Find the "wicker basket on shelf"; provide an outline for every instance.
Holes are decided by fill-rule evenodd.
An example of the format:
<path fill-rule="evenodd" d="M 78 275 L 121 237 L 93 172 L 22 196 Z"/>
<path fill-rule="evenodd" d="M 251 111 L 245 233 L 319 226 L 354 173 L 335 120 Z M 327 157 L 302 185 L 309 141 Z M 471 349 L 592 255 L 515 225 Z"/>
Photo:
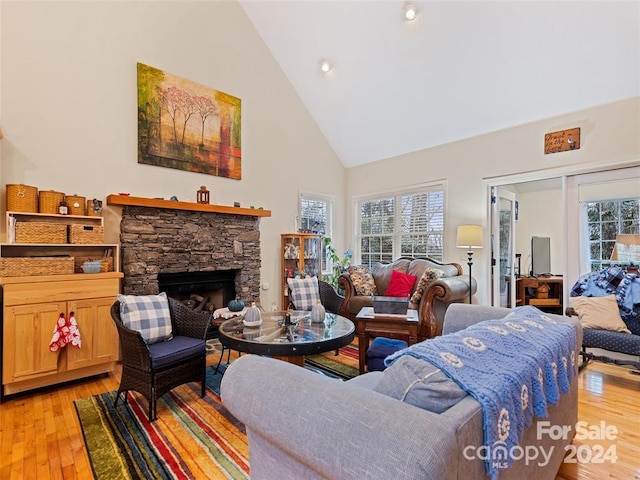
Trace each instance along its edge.
<path fill-rule="evenodd" d="M 74 244 L 102 244 L 104 241 L 104 230 L 102 226 L 78 224 L 69 225 L 69 243 Z"/>
<path fill-rule="evenodd" d="M 59 207 L 60 203 L 64 200 L 64 193 L 51 190 L 47 191 L 41 191 L 39 197 L 39 213 L 52 214 L 59 214 Z"/>
<path fill-rule="evenodd" d="M 16 222 L 15 229 L 15 242 L 20 243 L 60 244 L 67 244 L 67 226 L 63 224 L 59 224 L 35 222 Z"/>
<path fill-rule="evenodd" d="M 74 274 L 74 261 L 73 257 L 5 257 L 0 259 L 0 276 L 6 277 L 29 276 L 61 275 Z"/>
<path fill-rule="evenodd" d="M 85 204 L 87 198 L 83 196 L 73 195 L 68 195 L 65 197 L 68 208 L 68 213 L 71 215 L 82 215 L 82 216 L 86 215 Z"/>
<path fill-rule="evenodd" d="M 38 191 L 37 187 L 20 184 L 6 184 L 6 201 L 7 211 L 34 213 L 38 213 Z"/>

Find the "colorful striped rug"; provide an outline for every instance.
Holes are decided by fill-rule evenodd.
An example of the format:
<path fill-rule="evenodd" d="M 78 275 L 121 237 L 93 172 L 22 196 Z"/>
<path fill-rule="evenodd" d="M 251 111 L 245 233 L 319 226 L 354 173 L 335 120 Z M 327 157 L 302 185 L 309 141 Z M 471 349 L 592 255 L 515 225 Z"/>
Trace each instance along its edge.
<path fill-rule="evenodd" d="M 353 345 L 349 345 L 339 349 L 339 356 L 334 356 L 331 352 L 318 355 L 305 356 L 305 368 L 311 369 L 332 377 L 339 378 L 345 380 L 352 378 L 358 375 L 359 371 L 356 366 L 358 363 L 358 347 Z"/>
<path fill-rule="evenodd" d="M 147 402 L 140 396 L 133 392 L 129 394 L 129 408 L 124 407 L 121 401 L 114 407 L 115 391 L 76 401 L 75 404 L 95 478 L 99 480 L 122 479 L 189 479 L 210 478 L 244 479 L 249 477 L 248 447 L 244 426 L 239 422 L 222 406 L 219 395 L 221 373 L 215 375 L 210 367 L 207 379 L 207 390 L 205 398 L 199 398 L 199 384 L 189 384 L 178 387 L 160 399 L 157 407 L 158 417 L 155 422 L 149 424 L 146 414 Z"/>
<path fill-rule="evenodd" d="M 200 398 L 199 384 L 194 383 L 183 385 L 162 396 L 158 401 L 156 422 L 149 423 L 147 419 L 147 401 L 134 391 L 129 393 L 129 408 L 124 407 L 121 400 L 114 408 L 115 392 L 110 392 L 79 400 L 75 404 L 95 478 L 99 480 L 126 479 L 242 479 L 249 478 L 248 446 L 244 425 L 232 416 L 222 404 L 219 395 L 221 377 L 227 365 L 221 364 L 219 374 L 214 374 L 214 367 L 208 368 L 206 397 Z M 357 363 L 357 348 L 351 345 L 340 349 L 340 355 L 336 357 L 331 353 L 306 357 L 305 367 L 330 376 L 345 379 L 358 375 L 358 369 L 351 366 Z"/>

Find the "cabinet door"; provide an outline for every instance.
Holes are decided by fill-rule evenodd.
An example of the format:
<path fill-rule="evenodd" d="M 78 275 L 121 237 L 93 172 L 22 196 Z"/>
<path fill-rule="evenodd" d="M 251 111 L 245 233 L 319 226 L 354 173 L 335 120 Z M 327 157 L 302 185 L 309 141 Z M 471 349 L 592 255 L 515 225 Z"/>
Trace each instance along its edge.
<path fill-rule="evenodd" d="M 303 248 L 302 261 L 303 265 L 302 269 L 307 276 L 318 276 L 321 272 L 320 266 L 321 248 L 321 237 L 317 236 L 312 236 L 310 237 L 304 237 L 302 242 Z"/>
<path fill-rule="evenodd" d="M 54 374 L 64 369 L 64 365 L 59 366 L 59 362 L 62 351 L 54 352 L 49 351 L 49 345 L 60 313 L 66 311 L 66 302 L 52 302 L 52 303 L 15 306 L 5 308 L 3 348 L 3 384 Z"/>
<path fill-rule="evenodd" d="M 67 308 L 69 312 L 74 312 L 81 338 L 81 349 L 70 345 L 65 346 L 67 352 L 67 369 L 71 370 L 99 364 L 118 361 L 119 352 L 117 331 L 110 314 L 110 309 L 115 299 L 108 296 L 108 298 L 88 299 L 68 302 Z"/>

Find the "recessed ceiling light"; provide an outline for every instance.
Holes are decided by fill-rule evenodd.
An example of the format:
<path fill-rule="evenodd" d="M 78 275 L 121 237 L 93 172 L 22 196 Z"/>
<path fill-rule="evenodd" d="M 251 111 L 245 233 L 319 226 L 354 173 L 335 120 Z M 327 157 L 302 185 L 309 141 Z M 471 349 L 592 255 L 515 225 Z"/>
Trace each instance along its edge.
<path fill-rule="evenodd" d="M 333 66 L 332 65 L 328 60 L 324 59 L 322 61 L 321 59 L 320 66 L 321 70 L 323 73 L 327 73 L 331 70 Z"/>
<path fill-rule="evenodd" d="M 410 2 L 405 2 L 403 9 L 405 20 L 410 21 L 414 20 L 417 16 L 417 9 L 415 3 L 408 1 Z"/>

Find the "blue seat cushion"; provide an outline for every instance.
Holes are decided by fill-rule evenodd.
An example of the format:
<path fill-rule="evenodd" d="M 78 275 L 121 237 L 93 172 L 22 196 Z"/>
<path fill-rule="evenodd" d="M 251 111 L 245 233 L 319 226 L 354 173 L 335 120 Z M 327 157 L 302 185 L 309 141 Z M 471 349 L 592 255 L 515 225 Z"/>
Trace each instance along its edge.
<path fill-rule="evenodd" d="M 202 355 L 206 355 L 206 344 L 205 340 L 181 336 L 175 336 L 170 340 L 149 345 L 149 350 L 152 369 L 157 370 Z"/>
<path fill-rule="evenodd" d="M 406 348 L 409 345 L 404 340 L 391 339 L 383 337 L 376 337 L 372 342 L 368 349 L 366 354 L 367 358 L 366 357 L 368 371 L 381 371 L 385 370 L 384 361 L 386 357 L 399 350 Z"/>
<path fill-rule="evenodd" d="M 594 348 L 600 348 L 606 350 L 632 355 L 640 355 L 640 335 L 604 330 L 588 328 L 583 328 L 583 347 Z"/>

